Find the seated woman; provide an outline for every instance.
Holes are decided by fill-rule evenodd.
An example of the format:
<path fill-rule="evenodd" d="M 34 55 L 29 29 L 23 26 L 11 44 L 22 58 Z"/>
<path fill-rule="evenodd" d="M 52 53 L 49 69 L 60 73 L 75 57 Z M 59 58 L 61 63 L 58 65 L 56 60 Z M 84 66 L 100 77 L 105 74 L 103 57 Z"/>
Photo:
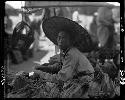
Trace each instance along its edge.
<path fill-rule="evenodd" d="M 82 27 L 78 25 L 79 24 L 73 24 L 74 22 L 73 23 L 66 19 L 61 17 L 54 17 L 44 21 L 43 24 L 43 29 L 47 37 L 55 44 L 59 46 L 61 52 L 60 53 L 60 60 L 62 64 L 62 67 L 57 74 L 51 74 L 47 73 L 37 70 L 34 71 L 35 74 L 39 74 L 40 76 L 46 78 L 44 79 L 50 80 L 53 82 L 62 82 L 64 83 L 63 88 L 65 87 L 65 89 L 68 85 L 69 84 L 73 82 L 73 85 L 70 87 L 71 88 L 70 91 L 68 87 L 68 89 L 64 90 L 65 92 L 62 93 L 62 97 L 71 97 L 71 98 L 76 94 L 76 96 L 74 97 L 78 97 L 79 93 L 75 94 L 77 89 L 82 87 L 82 85 L 80 85 L 80 82 L 78 82 L 73 81 L 74 78 L 77 79 L 81 80 L 81 82 L 89 84 L 93 78 L 94 70 L 93 66 L 91 64 L 87 58 L 80 51 L 77 47 L 74 46 L 75 40 L 78 36 L 79 32 L 78 27 L 80 27 L 79 29 Z M 76 84 L 77 83 L 77 86 L 72 91 L 72 88 L 71 87 L 74 87 Z M 76 26 L 76 28 L 68 28 L 71 26 Z M 69 21 L 70 24 L 66 24 L 65 21 Z M 77 30 L 75 34 L 74 34 L 73 30 L 75 29 Z M 81 97 L 83 94 L 83 90 L 81 95 L 80 93 Z M 56 21 L 57 19 L 58 21 L 58 22 Z M 82 30 L 84 28 L 80 29 Z M 84 34 L 86 34 L 85 32 Z M 67 25 L 64 25 L 65 24 Z"/>

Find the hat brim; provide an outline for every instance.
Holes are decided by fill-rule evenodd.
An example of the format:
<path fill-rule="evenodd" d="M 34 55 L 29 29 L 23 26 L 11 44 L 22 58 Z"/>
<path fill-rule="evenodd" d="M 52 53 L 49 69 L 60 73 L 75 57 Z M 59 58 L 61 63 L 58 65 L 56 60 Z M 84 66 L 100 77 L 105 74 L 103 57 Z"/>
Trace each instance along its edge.
<path fill-rule="evenodd" d="M 56 45 L 58 45 L 57 42 L 58 33 L 63 29 L 63 30 L 66 29 L 67 31 L 67 28 L 70 32 L 71 37 L 72 36 L 74 43 L 81 38 L 81 33 L 83 38 L 82 41 L 83 43 L 84 41 L 84 45 L 81 45 L 84 47 L 87 47 L 85 45 L 89 45 L 90 44 L 88 40 L 90 40 L 90 36 L 87 31 L 86 29 L 85 29 L 80 25 L 78 23 L 67 18 L 55 16 L 53 17 L 51 17 L 45 20 L 44 20 L 42 25 L 44 33 L 45 33 L 46 37 L 48 37 L 50 40 L 51 41 Z M 88 48 L 84 48 L 86 49 Z"/>

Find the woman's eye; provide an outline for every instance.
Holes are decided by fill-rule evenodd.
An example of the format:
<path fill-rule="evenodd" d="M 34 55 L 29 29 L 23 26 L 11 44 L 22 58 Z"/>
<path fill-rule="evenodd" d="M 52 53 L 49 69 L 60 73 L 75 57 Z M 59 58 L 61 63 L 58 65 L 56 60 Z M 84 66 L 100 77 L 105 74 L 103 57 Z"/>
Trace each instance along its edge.
<path fill-rule="evenodd" d="M 58 37 L 58 40 L 60 40 L 60 37 Z"/>

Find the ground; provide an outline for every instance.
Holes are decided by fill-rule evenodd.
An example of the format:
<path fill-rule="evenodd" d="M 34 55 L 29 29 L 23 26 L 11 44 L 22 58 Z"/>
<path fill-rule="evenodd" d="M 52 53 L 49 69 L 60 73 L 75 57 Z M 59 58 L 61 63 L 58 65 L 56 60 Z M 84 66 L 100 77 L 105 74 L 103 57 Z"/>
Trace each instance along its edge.
<path fill-rule="evenodd" d="M 35 66 L 40 65 L 37 63 L 44 64 L 42 63 L 47 63 L 50 57 L 54 55 L 55 51 L 54 52 L 55 46 L 51 43 L 49 42 L 51 41 L 45 40 L 44 41 L 40 41 L 39 47 L 40 45 L 40 50 L 35 52 L 34 51 L 34 56 L 33 57 L 28 59 L 28 60 L 23 62 L 19 64 L 9 64 L 9 72 L 13 72 L 16 73 L 20 71 L 31 72 Z"/>

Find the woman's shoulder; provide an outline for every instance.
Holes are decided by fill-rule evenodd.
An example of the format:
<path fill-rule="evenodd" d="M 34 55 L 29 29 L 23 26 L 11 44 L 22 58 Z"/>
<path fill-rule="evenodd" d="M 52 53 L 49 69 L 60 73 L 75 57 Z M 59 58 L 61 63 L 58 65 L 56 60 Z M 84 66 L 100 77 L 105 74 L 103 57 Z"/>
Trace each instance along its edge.
<path fill-rule="evenodd" d="M 77 48 L 73 47 L 69 50 L 68 55 L 70 55 L 76 57 L 80 54 L 80 52 Z"/>
<path fill-rule="evenodd" d="M 84 58 L 82 57 L 87 58 L 88 53 L 87 52 L 85 53 L 82 52 L 78 49 L 74 47 L 75 48 L 71 48 L 69 52 L 68 51 L 69 55 L 80 58 L 82 58 L 80 57 Z"/>

